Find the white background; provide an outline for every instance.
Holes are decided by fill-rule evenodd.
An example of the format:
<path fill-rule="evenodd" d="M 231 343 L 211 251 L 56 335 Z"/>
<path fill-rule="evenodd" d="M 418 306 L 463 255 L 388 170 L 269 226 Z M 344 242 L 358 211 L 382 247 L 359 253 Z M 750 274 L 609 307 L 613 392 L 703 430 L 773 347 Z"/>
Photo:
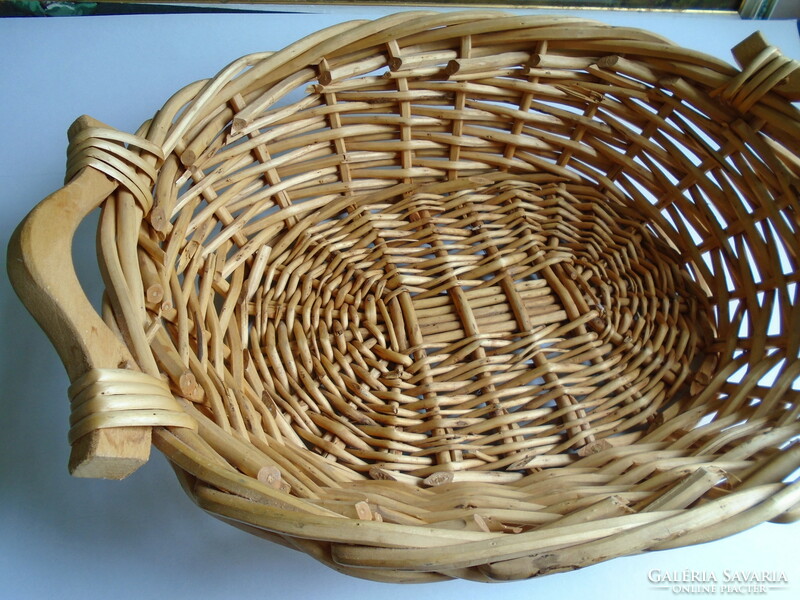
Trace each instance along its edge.
<path fill-rule="evenodd" d="M 786 590 L 770 592 L 767 598 L 800 598 L 800 570 L 797 560 L 799 526 L 767 524 L 713 544 L 619 559 L 575 572 L 523 582 L 489 585 L 461 581 L 410 586 L 371 583 L 338 574 L 302 554 L 265 542 L 221 523 L 197 509 L 183 493 L 165 460 L 156 451 L 150 463 L 125 482 L 81 481 L 67 476 L 67 378 L 49 343 L 15 297 L 5 276 L 0 280 L 0 599 L 263 598 L 448 598 L 662 598 L 683 597 L 654 589 L 647 579 L 649 569 L 708 571 L 722 578 L 724 570 L 780 571 L 790 579 Z M 15 226 L 36 202 L 62 185 L 67 127 L 83 112 L 122 130 L 133 131 L 180 86 L 215 73 L 230 61 L 246 53 L 279 48 L 304 35 L 338 21 L 387 13 L 388 8 L 324 8 L 316 15 L 254 15 L 144 16 L 0 20 L 0 241 L 3 264 L 7 241 Z M 570 14 L 653 30 L 681 44 L 731 61 L 729 49 L 758 27 L 787 54 L 800 59 L 796 22 L 744 22 L 733 16 L 601 12 Z M 96 299 L 102 289 L 93 271 L 93 229 L 84 226 L 75 253 L 89 295 Z"/>

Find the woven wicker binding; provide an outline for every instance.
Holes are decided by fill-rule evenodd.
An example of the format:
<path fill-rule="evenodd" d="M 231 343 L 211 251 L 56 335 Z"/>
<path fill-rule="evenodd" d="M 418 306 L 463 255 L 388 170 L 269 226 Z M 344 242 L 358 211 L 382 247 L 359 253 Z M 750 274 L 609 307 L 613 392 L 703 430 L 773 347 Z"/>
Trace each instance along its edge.
<path fill-rule="evenodd" d="M 82 117 L 71 130 L 68 185 L 37 208 L 16 234 L 10 252 L 14 282 L 64 358 L 72 382 L 72 470 L 79 475 L 121 477 L 146 460 L 150 439 L 172 461 L 187 492 L 203 508 L 247 530 L 308 553 L 328 565 L 357 577 L 393 581 L 519 579 L 581 567 L 614 557 L 714 540 L 768 520 L 787 522 L 800 518 L 800 484 L 787 481 L 800 462 L 799 391 L 800 115 L 792 103 L 798 66 L 756 37 L 736 49 L 743 71 L 645 32 L 579 20 L 471 13 L 409 13 L 333 26 L 278 52 L 248 56 L 178 93 L 134 136 Z M 92 311 L 73 276 L 68 245 L 77 221 L 100 204 L 99 255 L 107 288 L 102 319 Z"/>

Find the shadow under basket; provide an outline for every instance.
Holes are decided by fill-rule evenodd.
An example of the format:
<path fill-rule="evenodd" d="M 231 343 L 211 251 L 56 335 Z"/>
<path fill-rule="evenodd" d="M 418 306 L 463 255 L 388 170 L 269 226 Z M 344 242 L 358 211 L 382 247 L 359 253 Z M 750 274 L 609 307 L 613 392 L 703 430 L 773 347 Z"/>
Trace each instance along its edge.
<path fill-rule="evenodd" d="M 411 583 L 456 578 L 485 581 L 514 580 L 582 567 L 620 556 L 707 542 L 766 521 L 789 522 L 800 518 L 800 484 L 790 481 L 799 465 L 800 115 L 791 100 L 800 97 L 799 67 L 755 34 L 733 50 L 742 70 L 645 32 L 566 17 L 525 17 L 483 12 L 406 12 L 381 19 L 337 24 L 277 52 L 244 56 L 211 79 L 185 86 L 135 134 L 122 133 L 84 116 L 71 127 L 67 185 L 36 207 L 11 239 L 9 271 L 17 291 L 51 338 L 72 380 L 71 469 L 78 476 L 122 478 L 147 460 L 151 442 L 172 462 L 184 488 L 200 507 L 243 529 L 305 552 L 341 572 L 368 579 Z M 78 222 L 101 206 L 97 248 L 106 289 L 101 317 L 92 309 L 74 274 L 69 247 Z"/>

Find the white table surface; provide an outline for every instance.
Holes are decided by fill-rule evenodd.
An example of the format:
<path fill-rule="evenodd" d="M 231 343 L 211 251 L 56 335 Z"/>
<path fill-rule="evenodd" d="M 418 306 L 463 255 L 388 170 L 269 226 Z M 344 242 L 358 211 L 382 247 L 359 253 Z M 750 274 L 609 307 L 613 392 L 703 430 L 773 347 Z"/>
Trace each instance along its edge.
<path fill-rule="evenodd" d="M 410 586 L 372 583 L 341 575 L 301 554 L 247 535 L 204 514 L 184 495 L 165 460 L 157 453 L 137 474 L 122 482 L 72 480 L 67 473 L 67 378 L 52 347 L 15 297 L 6 278 L 0 277 L 0 529 L 0 599 L 198 598 L 405 598 L 476 599 L 601 598 L 735 597 L 729 594 L 677 594 L 652 587 L 647 572 L 697 570 L 723 578 L 726 571 L 776 571 L 785 574 L 789 584 L 762 596 L 779 599 L 800 598 L 799 526 L 767 524 L 712 544 L 618 559 L 572 573 L 494 586 L 461 581 Z M 0 20 L 0 112 L 4 117 L 0 135 L 0 244 L 3 264 L 7 241 L 16 224 L 36 202 L 62 185 L 67 126 L 84 112 L 123 131 L 134 131 L 173 91 L 192 81 L 212 75 L 233 59 L 250 52 L 277 49 L 306 34 L 339 21 L 390 13 L 386 8 L 320 7 L 317 14 L 135 16 Z M 573 15 L 653 30 L 681 44 L 730 60 L 729 48 L 759 27 L 787 55 L 800 59 L 800 43 L 795 22 L 747 22 L 735 16 L 572 11 Z M 91 296 L 98 298 L 102 286 L 91 272 L 94 239 L 90 224 L 85 226 L 75 251 L 77 259 L 91 266 L 79 272 Z"/>

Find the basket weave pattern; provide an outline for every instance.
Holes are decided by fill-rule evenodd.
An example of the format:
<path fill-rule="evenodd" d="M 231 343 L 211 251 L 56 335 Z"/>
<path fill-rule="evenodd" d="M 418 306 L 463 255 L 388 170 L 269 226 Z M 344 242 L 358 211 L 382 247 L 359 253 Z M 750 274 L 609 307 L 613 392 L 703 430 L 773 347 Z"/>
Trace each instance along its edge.
<path fill-rule="evenodd" d="M 91 166 L 120 184 L 103 205 L 98 246 L 107 287 L 103 319 L 130 350 L 132 362 L 89 372 L 73 384 L 73 441 L 100 427 L 154 426 L 154 441 L 175 465 L 181 481 L 200 506 L 254 533 L 291 546 L 354 576 L 391 581 L 428 581 L 456 577 L 486 581 L 517 579 L 577 568 L 617 556 L 708 541 L 771 519 L 789 521 L 800 517 L 800 488 L 782 481 L 800 465 L 798 410 L 800 327 L 798 316 L 800 119 L 796 108 L 774 88 L 798 67 L 771 49 L 740 71 L 720 61 L 675 46 L 652 34 L 569 18 L 536 18 L 474 13 L 402 13 L 377 21 L 339 24 L 278 52 L 248 56 L 177 93 L 134 137 L 96 124 L 72 131 L 68 179 Z"/>

